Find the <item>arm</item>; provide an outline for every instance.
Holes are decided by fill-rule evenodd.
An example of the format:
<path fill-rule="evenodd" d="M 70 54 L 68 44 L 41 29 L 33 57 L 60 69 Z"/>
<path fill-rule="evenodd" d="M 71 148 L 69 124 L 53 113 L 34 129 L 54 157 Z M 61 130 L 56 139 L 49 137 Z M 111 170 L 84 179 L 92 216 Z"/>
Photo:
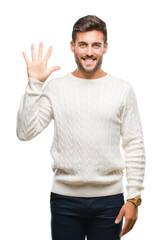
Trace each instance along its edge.
<path fill-rule="evenodd" d="M 47 62 L 49 58 L 52 51 L 52 47 L 49 48 L 44 58 L 42 60 L 43 47 L 43 43 L 39 44 L 38 58 L 36 60 L 35 47 L 33 44 L 31 46 L 32 62 L 30 62 L 24 51 L 23 54 L 27 67 L 28 78 L 28 82 L 25 93 L 22 97 L 17 115 L 17 135 L 20 140 L 26 141 L 31 139 L 38 135 L 44 128 L 48 126 L 52 118 L 54 118 L 53 114 L 49 95 L 50 83 L 47 83 L 46 87 L 44 88 L 43 93 L 41 90 L 44 83 L 52 72 L 61 69 L 57 66 L 54 66 L 47 70 Z"/>
<path fill-rule="evenodd" d="M 143 135 L 142 127 L 139 113 L 137 103 L 136 97 L 133 89 L 131 85 L 129 90 L 124 105 L 123 103 L 122 122 L 121 128 L 122 142 L 122 146 L 124 150 L 125 154 L 126 170 L 127 184 L 126 189 L 127 187 L 127 199 L 135 198 L 136 197 L 141 195 L 141 191 L 145 188 L 141 185 L 143 184 L 145 168 L 145 153 Z"/>
<path fill-rule="evenodd" d="M 122 146 L 125 152 L 126 171 L 127 183 L 127 200 L 141 195 L 141 191 L 145 188 L 142 186 L 143 183 L 145 167 L 145 153 L 143 137 L 142 127 L 139 113 L 137 103 L 136 97 L 132 86 L 130 86 L 126 99 L 123 105 L 121 117 L 122 121 L 121 128 L 122 142 Z M 119 223 L 124 215 L 125 219 L 125 223 L 120 235 L 121 237 L 130 231 L 133 227 L 137 219 L 138 215 L 138 208 L 132 203 L 127 201 L 123 206 L 120 211 L 116 219 L 115 223 Z"/>
<path fill-rule="evenodd" d="M 49 96 L 48 91 L 49 93 L 49 82 L 46 86 L 42 93 L 41 89 L 44 83 L 36 79 L 32 78 L 28 78 L 28 82 L 25 93 L 22 98 L 20 104 L 19 109 L 17 115 L 17 135 L 20 140 L 25 141 L 30 140 L 35 137 L 45 129 L 48 125 L 52 119 L 54 119 Z"/>

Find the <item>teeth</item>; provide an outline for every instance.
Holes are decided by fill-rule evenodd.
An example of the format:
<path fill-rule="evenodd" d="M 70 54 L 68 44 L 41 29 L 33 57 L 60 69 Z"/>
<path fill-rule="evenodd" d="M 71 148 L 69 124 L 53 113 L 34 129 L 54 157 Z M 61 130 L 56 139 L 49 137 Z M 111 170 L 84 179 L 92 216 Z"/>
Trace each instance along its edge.
<path fill-rule="evenodd" d="M 92 62 L 94 60 L 85 60 L 88 62 Z"/>

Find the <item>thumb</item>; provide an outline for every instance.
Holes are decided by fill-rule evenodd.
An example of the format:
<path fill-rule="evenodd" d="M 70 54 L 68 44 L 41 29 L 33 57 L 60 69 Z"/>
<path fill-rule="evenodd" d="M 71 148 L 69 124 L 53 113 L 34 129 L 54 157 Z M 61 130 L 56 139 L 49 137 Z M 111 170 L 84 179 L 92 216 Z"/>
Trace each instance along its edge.
<path fill-rule="evenodd" d="M 115 224 L 121 223 L 119 222 L 121 221 L 124 214 L 124 213 L 121 209 L 115 221 Z"/>
<path fill-rule="evenodd" d="M 54 71 L 62 69 L 58 66 L 54 66 L 49 69 L 50 73 L 50 74 Z"/>

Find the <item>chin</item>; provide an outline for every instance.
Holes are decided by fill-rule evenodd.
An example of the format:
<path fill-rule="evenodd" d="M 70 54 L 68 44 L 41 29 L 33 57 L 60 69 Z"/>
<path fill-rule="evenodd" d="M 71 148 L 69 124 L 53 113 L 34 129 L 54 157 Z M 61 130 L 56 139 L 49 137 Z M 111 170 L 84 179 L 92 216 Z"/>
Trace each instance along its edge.
<path fill-rule="evenodd" d="M 92 68 L 89 68 L 89 69 L 82 66 L 82 70 L 87 73 L 94 73 L 99 69 L 101 65 L 97 65 Z"/>
<path fill-rule="evenodd" d="M 97 69 L 101 66 L 97 64 L 94 66 L 89 68 L 84 66 L 81 64 L 77 66 L 80 67 L 84 72 L 89 73 L 93 73 L 97 71 L 95 70 L 99 70 Z"/>
<path fill-rule="evenodd" d="M 94 69 L 90 70 L 86 69 L 82 70 L 87 73 L 93 73 L 97 70 Z"/>

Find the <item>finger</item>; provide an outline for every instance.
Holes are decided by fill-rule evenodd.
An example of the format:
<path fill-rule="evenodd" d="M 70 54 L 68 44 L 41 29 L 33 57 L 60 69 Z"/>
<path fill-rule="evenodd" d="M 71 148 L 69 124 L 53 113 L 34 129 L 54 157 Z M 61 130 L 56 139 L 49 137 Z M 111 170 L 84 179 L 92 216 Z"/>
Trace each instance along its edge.
<path fill-rule="evenodd" d="M 46 62 L 47 62 L 51 54 L 53 48 L 54 47 L 50 46 L 43 60 Z"/>
<path fill-rule="evenodd" d="M 43 43 L 41 41 L 39 45 L 38 58 L 41 59 L 42 58 L 43 50 Z"/>
<path fill-rule="evenodd" d="M 121 237 L 127 233 L 132 229 L 132 225 L 131 221 L 126 220 L 123 228 L 121 232 L 120 237 Z"/>
<path fill-rule="evenodd" d="M 115 221 L 115 224 L 117 224 L 121 222 L 122 218 L 124 215 L 124 211 L 120 210 L 120 211 Z"/>
<path fill-rule="evenodd" d="M 50 73 L 50 74 L 54 71 L 62 69 L 58 66 L 54 66 L 49 69 Z"/>
<path fill-rule="evenodd" d="M 35 61 L 36 59 L 35 46 L 33 43 L 31 46 L 31 49 L 32 61 Z"/>
<path fill-rule="evenodd" d="M 27 65 L 27 67 L 30 63 L 30 62 L 25 52 L 23 51 L 22 53 L 24 58 Z"/>

